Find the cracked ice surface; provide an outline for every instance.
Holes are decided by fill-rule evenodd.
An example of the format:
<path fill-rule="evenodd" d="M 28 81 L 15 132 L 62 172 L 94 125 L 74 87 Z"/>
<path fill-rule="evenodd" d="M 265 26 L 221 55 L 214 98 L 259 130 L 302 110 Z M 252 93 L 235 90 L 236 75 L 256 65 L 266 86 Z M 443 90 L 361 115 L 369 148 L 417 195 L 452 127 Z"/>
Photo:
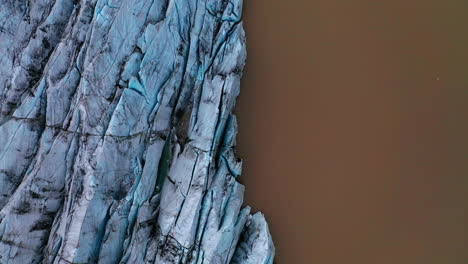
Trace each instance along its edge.
<path fill-rule="evenodd" d="M 244 33 L 241 20 L 242 2 L 238 0 L 0 0 L 0 263 L 243 263 L 250 264 L 273 263 L 274 247 L 265 219 L 261 213 L 251 215 L 249 207 L 242 208 L 244 187 L 235 180 L 241 173 L 241 164 L 234 152 L 237 123 L 233 111 L 246 55 Z"/>

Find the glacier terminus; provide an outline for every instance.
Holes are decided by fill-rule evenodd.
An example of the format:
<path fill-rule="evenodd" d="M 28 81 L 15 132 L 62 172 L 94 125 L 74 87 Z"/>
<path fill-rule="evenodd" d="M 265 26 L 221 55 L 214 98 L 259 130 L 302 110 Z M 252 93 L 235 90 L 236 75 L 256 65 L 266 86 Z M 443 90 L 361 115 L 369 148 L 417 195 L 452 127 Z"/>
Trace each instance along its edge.
<path fill-rule="evenodd" d="M 0 264 L 154 263 L 233 264 L 273 264 L 275 250 L 265 217 L 243 206 L 244 187 L 235 180 L 241 175 L 242 162 L 235 154 L 237 123 L 233 110 L 240 90 L 240 81 L 246 58 L 246 43 L 242 20 L 242 0 L 0 0 Z"/>

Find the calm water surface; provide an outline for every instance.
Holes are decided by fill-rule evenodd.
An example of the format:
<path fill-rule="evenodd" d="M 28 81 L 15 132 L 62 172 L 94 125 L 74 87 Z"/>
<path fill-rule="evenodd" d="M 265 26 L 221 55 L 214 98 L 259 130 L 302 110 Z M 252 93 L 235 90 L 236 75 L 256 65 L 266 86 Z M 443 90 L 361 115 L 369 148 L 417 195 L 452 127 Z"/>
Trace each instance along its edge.
<path fill-rule="evenodd" d="M 244 173 L 240 180 L 247 186 L 246 202 L 267 215 L 277 248 L 277 264 L 468 264 L 468 1 L 444 1 L 412 0 L 374 1 L 302 0 L 244 0 L 244 18 L 248 41 L 248 59 L 237 110 L 240 126 L 238 154 L 244 159 Z"/>

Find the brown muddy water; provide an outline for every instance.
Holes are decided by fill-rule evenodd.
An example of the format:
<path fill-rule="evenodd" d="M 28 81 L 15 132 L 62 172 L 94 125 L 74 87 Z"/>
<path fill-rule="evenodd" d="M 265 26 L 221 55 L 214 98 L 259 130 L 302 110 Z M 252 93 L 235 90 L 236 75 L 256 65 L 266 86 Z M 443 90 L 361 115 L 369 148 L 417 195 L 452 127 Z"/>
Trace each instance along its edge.
<path fill-rule="evenodd" d="M 244 160 L 244 172 L 240 180 L 246 185 L 246 202 L 266 214 L 277 249 L 277 264 L 468 264 L 468 1 L 396 0 L 391 1 L 285 0 L 244 0 L 244 20 L 248 43 L 248 59 L 237 108 L 239 122 L 238 153 Z"/>

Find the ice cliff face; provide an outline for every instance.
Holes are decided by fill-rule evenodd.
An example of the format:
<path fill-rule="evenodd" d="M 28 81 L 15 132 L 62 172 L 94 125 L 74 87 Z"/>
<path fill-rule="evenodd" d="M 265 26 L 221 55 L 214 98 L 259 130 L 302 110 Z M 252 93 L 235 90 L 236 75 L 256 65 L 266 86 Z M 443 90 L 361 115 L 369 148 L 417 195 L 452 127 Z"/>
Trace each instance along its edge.
<path fill-rule="evenodd" d="M 239 90 L 240 79 L 246 55 L 244 33 L 241 20 L 242 0 L 0 0 L 0 263 L 240 263 L 252 264 L 273 263 L 274 247 L 263 214 L 251 215 L 248 207 L 242 209 L 244 187 L 235 181 L 241 173 L 241 163 L 235 155 L 236 118 L 232 113 Z"/>

